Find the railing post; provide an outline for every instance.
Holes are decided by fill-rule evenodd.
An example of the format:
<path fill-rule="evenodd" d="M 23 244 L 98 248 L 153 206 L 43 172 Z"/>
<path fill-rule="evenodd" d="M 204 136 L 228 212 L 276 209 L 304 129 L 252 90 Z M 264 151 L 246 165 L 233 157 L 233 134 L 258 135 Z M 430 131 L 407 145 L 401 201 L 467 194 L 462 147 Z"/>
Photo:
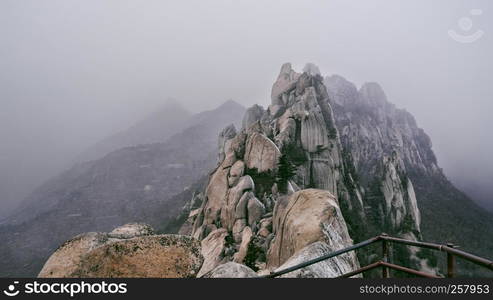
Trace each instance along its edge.
<path fill-rule="evenodd" d="M 452 254 L 447 252 L 447 276 L 448 278 L 452 278 L 455 277 L 455 256 Z M 447 246 L 451 248 L 455 248 L 455 245 L 451 243 L 448 243 Z"/>
<path fill-rule="evenodd" d="M 383 239 L 382 240 L 382 261 L 387 262 L 389 262 L 389 257 L 388 244 L 387 240 Z M 382 278 L 389 278 L 389 270 L 386 266 L 382 266 Z M 388 235 L 385 233 L 380 234 L 384 237 Z"/>

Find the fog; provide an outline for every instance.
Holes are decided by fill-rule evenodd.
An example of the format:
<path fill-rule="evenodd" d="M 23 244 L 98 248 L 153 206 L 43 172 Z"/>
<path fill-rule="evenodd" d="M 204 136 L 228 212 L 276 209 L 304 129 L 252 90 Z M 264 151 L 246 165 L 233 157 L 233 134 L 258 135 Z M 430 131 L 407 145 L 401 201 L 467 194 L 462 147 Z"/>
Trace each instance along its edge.
<path fill-rule="evenodd" d="M 377 81 L 383 86 L 390 101 L 411 112 L 432 139 L 440 164 L 455 181 L 462 184 L 467 180 L 486 190 L 485 199 L 492 195 L 491 180 L 493 176 L 493 144 L 490 131 L 493 127 L 492 102 L 493 5 L 491 1 L 410 0 L 310 1 L 163 1 L 85 0 L 72 1 L 2 0 L 0 6 L 0 215 L 5 215 L 36 186 L 69 166 L 76 156 L 98 140 L 125 128 L 159 107 L 170 97 L 177 99 L 187 108 L 195 112 L 214 107 L 231 98 L 246 106 L 256 103 L 267 105 L 270 101 L 270 89 L 283 62 L 291 62 L 299 71 L 307 61 L 317 64 L 325 75 L 339 74 L 360 86 L 365 81 Z M 470 17 L 473 21 L 471 32 L 482 29 L 484 36 L 472 43 L 459 43 L 446 34 L 450 28 L 459 31 L 457 21 L 462 17 Z M 470 9 L 482 9 L 482 15 L 471 16 Z"/>

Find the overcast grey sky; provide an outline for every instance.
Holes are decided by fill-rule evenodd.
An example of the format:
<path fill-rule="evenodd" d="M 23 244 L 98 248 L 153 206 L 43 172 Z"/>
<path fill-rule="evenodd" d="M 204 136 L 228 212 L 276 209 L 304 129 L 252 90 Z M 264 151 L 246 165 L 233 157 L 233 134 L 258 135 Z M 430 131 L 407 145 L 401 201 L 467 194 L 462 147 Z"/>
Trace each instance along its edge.
<path fill-rule="evenodd" d="M 467 174 L 488 185 L 493 177 L 493 144 L 489 130 L 492 126 L 493 64 L 493 3 L 489 1 L 416 0 L 260 1 L 208 1 L 43 0 L 1 0 L 0 5 L 0 169 L 0 201 L 11 201 L 6 192 L 9 183 L 42 180 L 63 168 L 78 152 L 107 135 L 125 127 L 163 103 L 167 97 L 174 97 L 195 112 L 209 108 L 231 98 L 247 106 L 256 103 L 268 105 L 271 86 L 283 62 L 291 62 L 299 70 L 307 61 L 317 64 L 325 75 L 340 74 L 359 86 L 366 81 L 377 81 L 382 85 L 391 101 L 414 114 L 419 124 L 432 138 L 440 164 L 446 171 Z M 482 30 L 485 34 L 474 43 L 466 44 L 455 42 L 446 34 L 449 29 L 460 31 L 457 20 L 469 16 L 473 21 L 471 32 Z M 470 16 L 470 9 L 482 9 L 482 15 Z"/>

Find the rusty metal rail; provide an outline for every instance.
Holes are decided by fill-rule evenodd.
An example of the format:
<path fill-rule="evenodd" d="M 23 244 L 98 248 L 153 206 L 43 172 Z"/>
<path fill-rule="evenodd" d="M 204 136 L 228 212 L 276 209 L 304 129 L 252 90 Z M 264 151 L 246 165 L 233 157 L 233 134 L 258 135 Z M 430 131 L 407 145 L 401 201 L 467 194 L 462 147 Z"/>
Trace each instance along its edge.
<path fill-rule="evenodd" d="M 407 240 L 399 238 L 392 237 L 384 235 L 381 235 L 380 238 L 391 242 L 412 246 L 431 249 L 440 251 L 445 252 L 451 255 L 459 257 L 474 263 L 482 266 L 491 270 L 493 270 L 493 261 L 484 258 L 456 249 L 454 245 L 450 244 L 444 245 L 415 241 Z"/>
<path fill-rule="evenodd" d="M 384 233 L 380 235 L 354 245 L 322 256 L 294 266 L 263 276 L 265 278 L 274 278 L 294 271 L 317 263 L 337 256 L 342 254 L 362 248 L 378 242 L 382 242 L 382 260 L 363 267 L 359 269 L 340 276 L 338 277 L 351 277 L 364 272 L 378 268 L 382 268 L 382 278 L 389 278 L 389 269 L 400 271 L 420 277 L 434 278 L 438 278 L 436 275 L 427 273 L 401 266 L 393 264 L 389 262 L 389 243 L 393 243 L 422 248 L 435 250 L 447 253 L 447 277 L 455 277 L 455 257 L 459 257 L 476 264 L 489 269 L 493 271 L 493 261 L 456 249 L 454 245 L 450 244 L 444 245 L 432 243 L 409 240 L 389 236 Z"/>
<path fill-rule="evenodd" d="M 441 278 L 439 277 L 434 275 L 419 271 L 409 268 L 398 265 L 393 264 L 382 261 L 378 261 L 378 262 L 373 263 L 357 270 L 347 273 L 338 277 L 339 278 L 348 278 L 359 274 L 367 271 L 381 267 L 384 268 L 388 268 L 414 275 L 419 276 L 417 277 L 432 278 Z"/>
<path fill-rule="evenodd" d="M 367 246 L 376 242 L 380 240 L 380 237 L 377 236 L 347 248 L 339 250 L 323 256 L 313 259 L 303 263 L 301 263 L 292 267 L 287 268 L 283 270 L 276 272 L 264 276 L 262 277 L 269 278 L 277 277 L 282 275 L 311 265 L 345 253 Z"/>

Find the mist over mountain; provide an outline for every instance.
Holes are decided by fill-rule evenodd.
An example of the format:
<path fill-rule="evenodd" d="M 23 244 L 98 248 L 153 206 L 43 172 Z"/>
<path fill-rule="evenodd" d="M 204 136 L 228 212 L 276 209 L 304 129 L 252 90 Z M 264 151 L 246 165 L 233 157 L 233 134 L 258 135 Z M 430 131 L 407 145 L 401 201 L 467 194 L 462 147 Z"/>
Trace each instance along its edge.
<path fill-rule="evenodd" d="M 247 266 L 257 269 L 272 265 L 276 243 L 269 232 L 274 225 L 272 214 L 280 213 L 276 207 L 294 193 L 308 199 L 321 196 L 309 188 L 326 190 L 336 196 L 343 216 L 347 232 L 334 232 L 349 245 L 349 238 L 357 242 L 383 232 L 409 239 L 454 242 L 479 255 L 490 256 L 490 241 L 479 242 L 479 236 L 490 235 L 493 224 L 492 215 L 481 209 L 450 183 L 439 166 L 430 139 L 411 114 L 389 102 L 383 89 L 376 83 L 365 83 L 360 89 L 339 75 L 323 78 L 318 67 L 309 63 L 300 74 L 285 63 L 272 89 L 272 103 L 266 110 L 257 104 L 247 110 L 231 99 L 215 109 L 192 115 L 176 104 L 151 115 L 128 130 L 103 140 L 90 150 L 102 158 L 80 163 L 36 189 L 11 216 L 0 225 L 0 238 L 5 241 L 0 257 L 5 267 L 2 276 L 29 276 L 37 273 L 48 256 L 64 240 L 87 231 L 108 231 L 119 225 L 131 222 L 147 222 L 161 232 L 181 232 L 190 234 L 199 239 L 206 239 L 223 231 L 231 232 L 240 252 L 211 260 L 220 261 L 237 260 L 246 249 L 239 234 L 249 228 L 258 256 L 249 256 Z M 442 264 L 435 256 L 425 252 L 402 249 L 394 250 L 393 261 L 439 274 Z M 293 168 L 286 182 L 279 181 L 280 159 Z M 483 274 L 476 269 L 460 263 L 463 276 Z M 237 203 L 249 203 L 246 212 L 236 206 L 236 212 L 227 212 L 235 202 L 244 199 Z M 371 262 L 371 256 L 359 251 L 356 259 L 362 264 Z M 237 214 L 248 216 L 245 220 L 233 220 L 226 216 Z M 163 142 L 151 142 L 166 135 L 170 136 Z M 354 262 L 344 268 L 354 268 L 358 263 L 353 256 Z M 225 181 L 229 187 L 222 191 Z M 125 147 L 133 142 L 139 145 Z M 111 146 L 120 148 L 111 152 Z"/>
<path fill-rule="evenodd" d="M 125 222 L 148 222 L 160 232 L 187 232 L 203 240 L 218 229 L 212 242 L 226 240 L 224 258 L 231 263 L 244 259 L 254 268 L 266 268 L 268 250 L 277 251 L 272 268 L 293 253 L 269 247 L 276 235 L 273 228 L 284 230 L 274 219 L 273 198 L 287 205 L 300 199 L 323 199 L 318 208 L 337 212 L 338 235 L 330 237 L 317 231 L 316 237 L 341 239 L 347 245 L 382 231 L 411 239 L 454 242 L 474 253 L 489 257 L 492 248 L 493 176 L 492 104 L 493 44 L 493 1 L 434 0 L 394 1 L 385 0 L 243 1 L 210 0 L 168 1 L 151 0 L 67 1 L 65 0 L 0 1 L 2 47 L 0 51 L 0 261 L 0 276 L 24 276 L 36 274 L 43 262 L 61 242 L 79 233 L 94 230 L 108 231 Z M 279 194 L 274 158 L 270 161 L 269 174 L 261 172 L 267 165 L 247 165 L 251 155 L 236 150 L 234 158 L 226 156 L 233 139 L 259 157 L 265 148 L 283 163 L 284 174 L 297 173 L 288 181 L 282 180 L 292 194 Z M 209 176 L 216 173 L 222 191 L 230 190 L 240 196 L 247 194 L 239 207 L 234 244 L 232 204 L 224 209 L 229 216 L 218 216 L 199 209 L 207 203 L 217 213 L 223 202 L 203 197 L 214 185 Z M 395 258 L 411 265 L 437 271 L 444 262 L 429 253 L 403 250 Z M 485 34 L 470 44 L 456 39 L 449 32 Z M 239 243 L 239 227 L 255 242 L 250 250 L 262 256 L 248 255 L 248 243 Z M 348 264 L 340 261 L 341 270 L 366 262 L 368 257 L 361 253 Z M 465 276 L 484 274 L 472 267 L 459 262 Z M 318 244 L 304 255 L 330 249 Z M 311 226 L 327 225 L 327 219 L 317 219 Z M 248 177 L 242 183 L 238 188 L 236 178 Z M 280 208 L 275 215 L 288 218 Z M 330 193 L 342 202 L 336 206 Z M 239 163 L 230 171 L 231 160 Z M 217 159 L 225 165 L 218 171 Z M 285 141 L 291 148 L 282 150 Z"/>
<path fill-rule="evenodd" d="M 458 188 L 466 194 L 478 204 L 483 207 L 493 212 L 493 188 L 491 184 L 491 180 L 493 176 L 488 170 L 483 170 L 485 166 L 476 166 L 475 171 L 466 172 L 463 170 L 456 170 L 447 172 L 454 184 Z"/>
<path fill-rule="evenodd" d="M 0 147 L 0 219 L 7 216 L 34 189 L 50 178 L 71 167 L 74 162 L 81 162 L 98 158 L 121 147 L 137 145 L 141 143 L 163 141 L 176 131 L 192 113 L 188 112 L 175 101 L 163 105 L 157 104 L 144 104 L 130 112 L 130 107 L 120 110 L 108 109 L 101 106 L 97 109 L 91 107 L 75 108 L 71 102 L 54 104 L 51 100 L 42 99 L 38 102 L 29 103 L 7 99 L 2 104 L 2 118 L 0 118 L 0 136 L 2 140 Z M 155 136 L 149 137 L 144 133 L 155 132 Z"/>
<path fill-rule="evenodd" d="M 110 136 L 90 147 L 77 157 L 77 162 L 82 162 L 97 159 L 115 150 L 125 147 L 158 142 L 162 142 L 181 129 L 185 127 L 187 123 L 193 114 L 187 110 L 176 100 L 171 99 L 157 111 L 152 113 L 131 127 L 125 130 Z"/>
<path fill-rule="evenodd" d="M 176 132 L 163 142 L 124 147 L 95 160 L 76 164 L 70 169 L 51 179 L 32 192 L 13 213 L 0 224 L 0 238 L 3 242 L 0 250 L 1 276 L 35 276 L 50 253 L 65 240 L 75 235 L 88 231 L 105 231 L 127 222 L 145 222 L 151 224 L 158 230 L 165 228 L 168 222 L 178 214 L 181 208 L 189 199 L 216 163 L 217 131 L 229 124 L 239 124 L 244 111 L 244 107 L 230 100 L 213 110 L 201 112 L 193 115 L 187 120 L 179 120 L 181 125 L 175 127 Z M 156 127 L 153 131 L 149 131 L 147 138 L 139 135 L 139 139 L 151 140 L 167 129 Z M 127 135 L 123 134 L 119 135 L 120 140 L 127 141 L 132 140 L 136 126 Z M 151 115 L 150 119 L 139 124 L 153 124 L 157 115 Z M 176 113 L 178 117 L 182 109 L 178 108 Z M 169 107 L 167 113 L 174 114 Z"/>
<path fill-rule="evenodd" d="M 493 108 L 491 84 L 493 41 L 488 33 L 473 44 L 460 44 L 447 35 L 448 30 L 457 28 L 459 19 L 468 15 L 472 5 L 483 10 L 485 14 L 472 18 L 474 30 L 493 31 L 492 18 L 487 18 L 487 12 L 492 10 L 491 0 L 476 0 L 472 3 L 456 0 L 394 2 L 385 0 L 359 1 L 337 0 L 308 2 L 288 1 L 270 6 L 262 3 L 215 1 L 213 5 L 196 0 L 189 3 L 153 1 L 139 5 L 131 1 L 78 1 L 74 4 L 58 0 L 44 2 L 28 0 L 24 1 L 5 1 L 0 4 L 0 18 L 5 22 L 0 30 L 6 46 L 0 49 L 0 191 L 0 215 L 4 214 L 46 179 L 69 167 L 79 152 L 127 127 L 160 107 L 165 98 L 174 97 L 195 113 L 219 105 L 222 100 L 232 97 L 245 106 L 256 104 L 268 105 L 265 94 L 278 66 L 287 60 L 300 70 L 306 61 L 315 61 L 324 74 L 342 74 L 359 86 L 368 81 L 379 82 L 395 104 L 410 111 L 434 141 L 434 149 L 441 165 L 454 182 L 480 182 L 491 177 L 492 161 L 484 161 L 493 150 L 487 129 L 493 126 L 489 113 Z M 300 43 L 293 42 L 293 37 L 302 38 Z M 293 22 L 294 15 L 297 25 L 285 26 Z"/>

